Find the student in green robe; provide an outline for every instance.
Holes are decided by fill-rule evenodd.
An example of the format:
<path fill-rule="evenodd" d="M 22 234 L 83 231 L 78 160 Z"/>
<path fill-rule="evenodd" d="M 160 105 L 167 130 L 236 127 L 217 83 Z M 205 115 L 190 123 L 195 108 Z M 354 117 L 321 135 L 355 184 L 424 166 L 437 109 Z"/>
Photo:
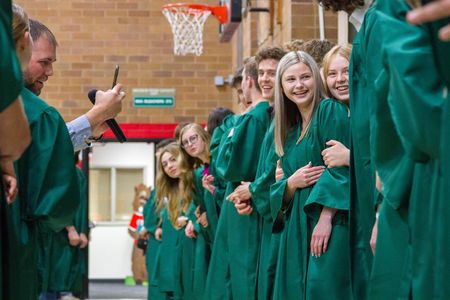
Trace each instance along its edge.
<path fill-rule="evenodd" d="M 9 238 L 9 250 L 11 254 L 10 261 L 18 266 L 9 273 L 11 280 L 11 293 L 9 299 L 35 299 L 38 286 L 38 267 L 42 279 L 47 276 L 44 265 L 47 257 L 39 256 L 43 259 L 38 266 L 38 253 L 43 254 L 47 250 L 53 239 L 53 233 L 58 232 L 71 223 L 79 202 L 79 197 L 75 167 L 73 163 L 73 148 L 64 122 L 58 112 L 29 91 L 25 89 L 21 93 L 25 109 L 30 125 L 33 142 L 21 158 L 15 164 L 20 190 L 16 201 L 8 208 L 9 218 L 8 222 L 11 234 Z"/>
<path fill-rule="evenodd" d="M 147 238 L 148 242 L 146 254 L 146 264 L 148 276 L 148 289 L 147 300 L 164 300 L 168 298 L 165 293 L 160 292 L 158 284 L 158 270 L 157 268 L 159 260 L 162 234 L 160 213 L 164 206 L 164 201 L 156 201 L 155 196 L 155 189 L 153 189 L 147 202 L 144 208 L 144 228 L 140 233 L 141 237 Z"/>
<path fill-rule="evenodd" d="M 246 215 L 251 214 L 254 208 L 257 213 L 257 219 L 253 220 L 260 223 L 260 229 L 258 233 L 261 237 L 258 261 L 257 286 L 257 299 L 270 299 L 272 294 L 278 248 L 279 233 L 273 234 L 272 231 L 273 220 L 270 212 L 270 186 L 275 182 L 275 171 L 278 158 L 274 150 L 273 143 L 273 128 L 266 131 L 265 136 L 260 149 L 260 155 L 257 167 L 257 173 L 253 182 L 242 182 L 228 198 L 236 198 L 236 202 L 235 206 L 239 214 Z M 276 69 L 279 61 L 285 54 L 284 50 L 276 46 L 263 48 L 256 54 L 255 58 L 258 65 L 258 83 L 262 91 L 262 97 L 272 103 L 274 93 Z M 273 107 L 269 107 L 267 112 L 272 120 L 273 114 Z"/>
<path fill-rule="evenodd" d="M 407 16 L 409 21 L 415 24 L 425 22 L 434 21 L 426 25 L 430 30 L 430 42 L 433 47 L 434 62 L 439 72 L 440 79 L 444 81 L 446 85 L 446 91 L 447 97 L 443 109 L 440 158 L 442 170 L 446 170 L 450 165 L 449 147 L 450 143 L 450 95 L 448 92 L 450 89 L 450 61 L 448 55 L 450 52 L 450 30 L 450 1 L 427 1 L 423 1 L 424 6 L 409 12 Z M 433 268 L 435 271 L 433 275 L 436 280 L 433 284 L 434 288 L 433 294 L 435 298 L 445 299 L 450 297 L 450 289 L 447 283 L 450 268 L 448 259 L 449 255 L 449 243 L 447 238 L 448 234 L 448 223 L 449 207 L 448 202 L 450 175 L 448 172 L 443 172 L 440 183 L 441 187 L 438 197 L 433 199 L 436 204 L 435 207 L 440 209 L 434 211 L 431 217 L 435 223 L 440 225 L 434 228 L 437 230 L 435 238 L 428 240 L 432 244 L 431 248 L 434 249 L 434 255 Z"/>
<path fill-rule="evenodd" d="M 164 199 L 159 199 L 155 198 L 156 190 L 154 189 L 150 192 L 150 196 L 144 208 L 144 228 L 139 232 L 140 237 L 148 240 L 148 244 L 146 254 L 146 263 L 148 278 L 148 290 L 147 299 L 152 300 L 163 300 L 167 299 L 167 295 L 159 290 L 158 281 L 158 266 L 161 240 L 162 236 L 161 221 L 161 212 L 165 205 Z M 172 143 L 176 142 L 176 139 L 165 139 L 157 144 L 155 153 L 156 163 L 159 164 L 160 155 L 164 147 Z"/>
<path fill-rule="evenodd" d="M 167 145 L 162 151 L 160 160 L 158 162 L 158 171 L 156 185 L 156 199 L 167 199 L 167 203 L 161 213 L 162 223 L 162 241 L 160 245 L 160 252 L 158 264 L 158 286 L 160 291 L 166 294 L 169 299 L 192 299 L 192 272 L 194 260 L 194 245 L 191 239 L 187 238 L 184 230 L 188 220 L 194 213 L 195 207 L 192 203 L 192 174 L 188 172 L 184 174 L 181 163 L 180 148 L 177 143 Z"/>
<path fill-rule="evenodd" d="M 339 101 L 348 107 L 350 103 L 349 90 L 349 79 L 348 75 L 349 67 L 349 62 L 352 46 L 348 44 L 343 45 L 338 45 L 332 48 L 325 56 L 323 60 L 323 76 L 326 96 L 330 98 Z M 330 146 L 322 152 L 323 161 L 328 168 L 345 166 L 350 167 L 350 150 L 338 141 L 331 140 L 327 142 L 327 146 Z"/>
<path fill-rule="evenodd" d="M 230 131 L 220 148 L 216 166 L 219 176 L 228 181 L 227 189 L 225 194 L 229 201 L 224 201 L 221 211 L 207 280 L 205 295 L 205 299 L 223 299 L 228 296 L 234 299 L 254 299 L 256 295 L 257 262 L 259 253 L 260 238 L 259 234 L 259 224 L 256 212 L 247 216 L 242 216 L 238 214 L 229 195 L 243 182 L 252 182 L 255 178 L 257 165 L 254 161 L 259 159 L 259 147 L 254 145 L 260 145 L 270 124 L 270 117 L 267 111 L 270 103 L 262 97 L 260 88 L 258 84 L 258 66 L 253 56 L 244 64 L 242 87 L 245 100 L 251 100 L 252 105 L 248 112 L 241 116 L 236 125 Z M 247 255 L 236 255 L 244 249 Z M 217 243 L 218 238 L 221 242 Z"/>
<path fill-rule="evenodd" d="M 215 165 L 218 153 L 218 148 L 225 132 L 233 126 L 236 117 L 232 111 L 226 108 L 218 108 L 211 111 L 208 119 L 207 130 L 211 134 L 210 151 L 210 161 L 208 174 L 202 178 L 202 185 L 204 189 L 204 194 L 205 202 L 211 202 L 216 203 L 217 219 L 213 220 L 209 220 L 209 225 L 210 223 L 213 239 L 209 242 L 212 244 L 217 226 L 219 212 L 224 197 L 225 183 L 220 177 L 217 177 L 216 165 Z"/>
<path fill-rule="evenodd" d="M 82 282 L 83 278 L 86 274 L 87 256 L 87 246 L 89 242 L 89 231 L 87 215 L 87 207 L 88 203 L 87 194 L 87 182 L 82 170 L 80 168 L 76 168 L 79 185 L 80 197 L 80 203 L 75 216 L 74 224 L 74 228 L 79 236 L 79 241 L 78 248 L 72 249 L 74 253 L 73 260 L 71 266 L 71 276 L 69 279 L 70 284 L 67 292 L 62 292 L 61 295 L 68 294 L 68 292 L 79 295 L 82 291 Z"/>
<path fill-rule="evenodd" d="M 15 169 L 20 190 L 16 201 L 7 208 L 8 251 L 5 257 L 14 268 L 8 268 L 9 289 L 5 294 L 5 299 L 36 299 L 39 289 L 39 274 L 41 270 L 38 260 L 38 253 L 47 242 L 39 238 L 38 231 L 59 230 L 65 226 L 73 216 L 78 197 L 73 195 L 76 188 L 76 176 L 72 158 L 73 152 L 71 143 L 68 147 L 65 143 L 68 136 L 67 129 L 60 128 L 60 122 L 64 123 L 58 113 L 52 108 L 23 88 L 21 94 L 23 100 L 25 111 L 29 121 L 33 142 L 15 165 Z M 17 49 L 23 51 L 24 45 L 18 42 L 22 41 L 20 31 L 26 38 L 27 44 L 31 46 L 31 42 L 28 31 L 28 20 L 23 10 L 18 6 L 14 6 L 14 19 L 19 21 L 14 23 L 14 32 L 18 31 Z"/>
<path fill-rule="evenodd" d="M 209 166 L 211 158 L 210 153 L 210 136 L 208 132 L 199 125 L 195 123 L 190 123 L 183 127 L 180 133 L 180 141 L 182 157 L 184 171 L 192 173 L 193 177 L 193 202 L 195 206 L 195 214 L 189 220 L 185 232 L 187 237 L 191 239 L 195 246 L 194 253 L 194 264 L 192 274 L 191 282 L 194 299 L 202 299 L 211 250 L 210 246 L 214 237 L 212 227 L 216 225 L 218 219 L 216 201 L 210 201 L 206 202 L 204 197 L 205 191 L 202 184 L 203 177 L 209 175 Z"/>
<path fill-rule="evenodd" d="M 24 113 L 22 104 L 19 93 L 22 87 L 21 69 L 25 70 L 31 56 L 32 43 L 29 32 L 29 23 L 27 14 L 17 5 L 11 6 L 11 1 L 2 1 L 0 14 L 1 36 L 0 42 L 2 46 L 0 62 L 0 67 L 2 71 L 2 81 L 1 85 L 2 93 L 0 100 L 0 170 L 3 174 L 0 177 L 5 189 L 1 194 L 1 198 L 5 196 L 8 203 L 12 202 L 17 192 L 17 182 L 13 166 L 13 162 L 23 153 L 30 142 L 30 136 L 28 124 Z M 14 18 L 10 19 L 12 10 L 14 11 Z"/>
<path fill-rule="evenodd" d="M 48 248 L 53 241 L 54 233 L 58 232 L 71 223 L 79 202 L 78 184 L 73 159 L 73 148 L 64 122 L 58 112 L 29 91 L 25 89 L 21 93 L 24 104 L 25 111 L 29 121 L 33 142 L 24 154 L 15 165 L 20 189 L 17 199 L 8 209 L 8 221 L 10 232 L 9 241 L 10 261 L 17 266 L 14 270 L 10 270 L 11 292 L 8 299 L 36 299 L 38 290 L 46 290 L 46 286 L 39 287 L 38 270 L 41 279 L 48 276 L 45 266 L 48 261 Z"/>
<path fill-rule="evenodd" d="M 437 49 L 450 49 L 442 43 L 443 48 L 435 47 L 431 41 L 437 39 L 437 31 L 432 24 L 420 26 L 412 26 L 406 22 L 405 15 L 417 4 L 413 1 L 403 1 L 394 5 L 391 1 L 377 1 L 376 11 L 380 20 L 380 32 L 384 32 L 389 28 L 396 28 L 396 33 L 389 32 L 383 35 L 381 53 L 383 72 L 375 84 L 377 96 L 375 120 L 377 125 L 382 129 L 388 124 L 385 117 L 390 116 L 398 136 L 396 143 L 403 151 L 405 156 L 413 162 L 413 166 L 408 173 L 410 179 L 407 191 L 409 195 L 407 201 L 389 204 L 399 211 L 401 217 L 407 225 L 407 231 L 403 232 L 405 244 L 393 243 L 385 253 L 379 252 L 386 236 L 397 235 L 401 232 L 389 214 L 380 215 L 379 228 L 375 256 L 370 297 L 374 299 L 390 293 L 397 298 L 408 299 L 448 298 L 443 287 L 436 278 L 441 278 L 446 274 L 439 271 L 445 269 L 441 262 L 446 260 L 445 255 L 437 258 L 435 250 L 439 248 L 440 240 L 435 228 L 441 228 L 440 218 L 439 197 L 442 177 L 441 154 L 442 111 L 448 97 L 445 76 L 441 77 L 441 64 L 437 64 L 433 55 Z M 395 158 L 390 140 L 387 144 L 385 130 L 379 130 L 375 140 L 378 153 L 377 169 L 383 186 L 383 192 L 390 190 L 393 184 L 390 163 Z M 389 252 L 401 252 L 405 252 L 406 262 L 399 278 L 401 286 L 393 285 L 391 277 L 376 271 L 389 260 Z M 393 179 L 400 180 L 400 176 Z"/>
<path fill-rule="evenodd" d="M 30 136 L 28 124 L 24 114 L 21 100 L 19 94 L 22 87 L 22 78 L 21 65 L 26 66 L 30 57 L 32 44 L 29 38 L 29 31 L 28 26 L 20 26 L 22 30 L 19 30 L 18 24 L 28 24 L 23 18 L 16 18 L 16 26 L 12 26 L 12 12 L 11 1 L 7 0 L 2 0 L 0 4 L 0 74 L 0 175 L 0 292 L 0 298 L 6 299 L 6 291 L 8 288 L 8 277 L 2 275 L 7 273 L 9 264 L 3 253 L 6 247 L 7 234 L 6 219 L 6 209 L 7 201 L 11 202 L 15 197 L 17 185 L 17 181 L 13 166 L 13 161 L 19 158 L 30 142 Z M 14 37 L 11 35 L 14 30 Z M 16 57 L 20 56 L 20 61 Z"/>
<path fill-rule="evenodd" d="M 271 197 L 272 207 L 278 208 L 285 216 L 285 227 L 280 239 L 280 246 L 275 281 L 273 299 L 351 299 L 351 290 L 349 256 L 348 210 L 349 206 L 349 187 L 348 182 L 349 172 L 347 167 L 340 167 L 325 169 L 321 154 L 329 140 L 339 140 L 348 148 L 349 132 L 349 122 L 347 106 L 331 99 L 322 100 L 323 86 L 319 69 L 313 58 L 304 52 L 289 52 L 280 62 L 278 66 L 275 89 L 275 149 L 280 158 L 284 177 L 271 187 Z"/>
<path fill-rule="evenodd" d="M 86 271 L 86 256 L 85 249 L 88 243 L 87 232 L 87 189 L 86 180 L 81 169 L 76 168 L 78 182 L 80 201 L 74 218 L 69 226 L 54 235 L 52 242 L 49 246 L 48 251 L 49 251 L 46 269 L 50 270 L 45 274 L 49 277 L 43 279 L 47 287 L 47 291 L 42 292 L 39 299 L 58 299 L 64 291 L 66 293 L 82 293 L 82 277 Z M 79 162 L 78 157 L 79 152 L 75 152 L 75 164 Z"/>
<path fill-rule="evenodd" d="M 382 203 L 378 206 L 379 216 L 375 222 L 370 243 L 374 252 L 376 247 L 369 284 L 364 284 L 365 280 L 359 280 L 360 286 L 360 293 L 366 297 L 368 292 L 376 298 L 381 297 L 396 298 L 402 294 L 402 278 L 408 257 L 407 249 L 408 237 L 408 229 L 405 217 L 405 209 L 409 201 L 412 181 L 412 171 L 415 163 L 409 158 L 401 144 L 399 135 L 385 95 L 387 90 L 385 73 L 382 69 L 382 49 L 386 46 L 383 42 L 384 36 L 381 26 L 384 22 L 377 12 L 378 0 L 367 11 L 364 15 L 364 20 L 354 43 L 353 53 L 351 61 L 351 108 L 353 116 L 364 116 L 364 112 L 371 112 L 363 119 L 352 119 L 352 133 L 354 137 L 352 141 L 355 146 L 355 155 L 357 151 L 356 146 L 360 147 L 361 153 L 370 153 L 370 161 L 373 170 L 377 170 L 384 181 Z M 370 147 L 369 152 L 365 152 L 364 143 L 357 143 L 358 133 L 365 132 L 358 125 L 369 126 Z M 352 201 L 352 205 L 359 205 L 360 217 L 364 216 L 362 202 Z M 352 268 L 365 265 L 363 263 L 358 264 L 358 260 L 353 260 Z M 352 269 L 354 278 L 358 280 L 358 269 Z M 396 231 L 389 231 L 390 226 L 397 227 Z M 359 221 L 357 212 L 351 217 L 356 216 L 354 220 Z M 384 237 L 377 243 L 377 235 Z M 358 164 L 357 156 L 355 159 L 355 171 Z M 360 219 L 359 225 L 364 225 L 364 219 Z M 373 198 L 377 204 L 378 197 L 374 194 Z M 355 288 L 359 287 L 356 280 Z M 361 275 L 367 274 L 362 270 Z M 365 257 L 359 255 L 360 259 Z M 381 122 L 376 121 L 377 117 Z"/>
<path fill-rule="evenodd" d="M 382 198 L 375 189 L 375 167 L 374 150 L 371 146 L 375 129 L 373 119 L 374 111 L 373 107 L 376 100 L 373 86 L 381 68 L 380 57 L 381 39 L 383 35 L 376 29 L 380 24 L 375 12 L 376 0 L 370 9 L 371 1 L 353 0 L 349 1 L 329 0 L 320 0 L 326 9 L 330 8 L 334 11 L 342 10 L 350 14 L 350 21 L 358 33 L 354 40 L 349 70 L 351 123 L 351 130 L 350 183 L 351 187 L 350 230 L 352 288 L 354 299 L 363 299 L 368 298 L 369 278 L 372 267 L 373 256 L 369 247 L 369 239 L 373 250 L 376 242 L 377 224 L 378 218 L 375 218 L 375 205 L 379 205 Z M 392 166 L 397 170 L 397 178 L 404 178 L 393 182 L 396 188 L 384 195 L 392 199 L 403 199 L 407 196 L 404 182 L 411 162 L 400 151 L 397 159 L 393 160 Z M 390 252 L 390 262 L 386 263 L 384 269 L 380 270 L 380 274 L 389 274 L 392 278 L 402 272 L 404 257 L 404 252 Z M 397 140 L 394 129 L 388 125 L 384 130 L 390 134 L 390 139 Z M 401 235 L 391 237 L 391 243 L 402 243 L 406 240 Z M 400 217 L 396 220 L 397 227 L 406 230 L 405 224 Z M 392 281 L 392 286 L 400 286 L 400 281 Z M 399 215 L 393 208 L 390 215 Z M 391 206 L 386 209 L 390 210 Z M 382 246 L 386 249 L 390 248 Z"/>
<path fill-rule="evenodd" d="M 205 287 L 206 279 L 211 253 L 211 248 L 213 243 L 218 220 L 218 214 L 220 207 L 216 199 L 218 191 L 217 180 L 215 183 L 215 172 L 211 174 L 212 168 L 212 157 L 210 151 L 210 139 L 208 133 L 213 133 L 217 127 L 221 124 L 224 118 L 232 113 L 229 109 L 221 108 L 217 108 L 211 112 L 208 121 L 208 130 L 207 132 L 197 124 L 189 124 L 182 129 L 180 139 L 183 148 L 182 152 L 186 162 L 190 162 L 188 168 L 192 170 L 196 164 L 194 159 L 198 160 L 199 165 L 194 171 L 194 201 L 197 205 L 195 220 L 190 220 L 186 228 L 186 235 L 196 239 L 195 260 L 193 275 L 193 290 L 195 299 L 202 299 Z M 198 141 L 191 141 L 197 136 L 198 136 Z"/>
<path fill-rule="evenodd" d="M 235 122 L 238 118 L 238 116 L 227 112 L 223 119 L 220 121 L 220 125 L 214 126 L 214 131 L 209 123 L 207 129 L 211 136 L 210 149 L 211 158 L 209 168 L 209 174 L 202 179 L 202 185 L 205 190 L 204 196 L 205 198 L 205 202 L 216 202 L 217 216 L 219 216 L 221 206 L 224 199 L 224 195 L 226 187 L 226 181 L 224 180 L 217 174 L 216 163 L 221 142 L 226 136 L 229 130 L 234 126 Z M 238 103 L 241 107 L 241 110 L 245 110 L 250 104 L 244 99 L 241 85 L 242 79 L 242 69 L 238 69 L 235 73 L 232 80 L 232 87 L 236 90 L 238 97 Z M 215 236 L 218 220 L 210 220 L 210 224 L 213 237 L 215 238 Z M 214 241 L 214 238 L 211 242 L 211 245 Z"/>
<path fill-rule="evenodd" d="M 350 99 L 349 78 L 349 62 L 352 49 L 350 45 L 335 46 L 324 58 L 324 73 L 325 88 L 328 96 L 342 102 L 351 108 L 355 109 L 356 113 L 351 113 L 351 122 L 356 126 L 352 133 L 353 140 L 352 145 L 353 152 L 351 158 L 349 150 L 338 141 L 330 141 L 326 144 L 331 146 L 322 152 L 323 158 L 328 168 L 339 166 L 350 166 L 351 161 L 350 175 L 351 197 L 350 220 L 350 252 L 352 272 L 352 288 L 355 299 L 367 298 L 367 286 L 373 259 L 373 255 L 370 245 L 372 231 L 375 221 L 376 204 L 374 200 L 376 193 L 374 186 L 374 168 L 370 162 L 370 155 L 368 135 L 369 128 L 363 127 L 369 124 L 369 110 L 367 106 L 361 107 L 361 102 L 367 100 L 356 98 L 356 104 Z M 353 87 L 360 77 L 352 78 Z M 356 68 L 363 68 L 359 64 Z M 358 96 L 357 92 L 352 95 Z"/>
<path fill-rule="evenodd" d="M 217 220 L 217 212 L 215 203 L 205 203 L 204 198 L 204 190 L 202 184 L 203 177 L 208 174 L 210 159 L 210 136 L 208 132 L 199 125 L 195 123 L 191 123 L 184 126 L 180 133 L 179 142 L 181 148 L 182 160 L 184 164 L 184 168 L 186 172 L 192 172 L 194 179 L 194 202 L 196 206 L 196 218 L 193 220 L 189 220 L 186 229 L 186 236 L 197 239 L 199 234 L 202 233 L 201 244 L 212 239 L 212 235 L 209 224 L 209 219 Z"/>

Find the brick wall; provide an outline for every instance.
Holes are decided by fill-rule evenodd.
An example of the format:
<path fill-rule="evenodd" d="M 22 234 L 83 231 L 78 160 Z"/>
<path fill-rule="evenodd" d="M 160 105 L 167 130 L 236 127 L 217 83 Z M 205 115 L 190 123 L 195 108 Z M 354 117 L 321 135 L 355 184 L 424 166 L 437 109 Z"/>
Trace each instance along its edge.
<path fill-rule="evenodd" d="M 316 1 L 306 0 L 291 0 L 292 2 L 291 6 L 292 20 L 292 38 L 295 39 L 304 39 L 303 40 L 320 38 L 319 19 L 319 9 Z M 332 41 L 337 42 L 337 14 L 332 13 L 330 10 L 324 13 L 325 33 L 325 37 Z"/>
<path fill-rule="evenodd" d="M 230 63 L 232 55 L 230 43 L 222 44 L 218 42 L 218 21 L 212 16 L 206 21 L 204 33 L 204 54 L 199 57 L 191 55 L 183 57 L 173 55 L 171 28 L 161 12 L 161 6 L 168 1 L 142 0 L 17 0 L 18 4 L 22 5 L 31 18 L 35 18 L 46 24 L 55 34 L 59 43 L 53 77 L 51 77 L 41 96 L 60 111 L 66 120 L 72 119 L 88 110 L 90 105 L 86 95 L 89 90 L 94 87 L 105 89 L 110 87 L 115 64 L 120 64 L 121 68 L 118 82 L 123 83 L 128 95 L 118 122 L 137 123 L 174 123 L 182 121 L 205 122 L 211 109 L 218 106 L 232 107 L 232 94 L 230 86 L 216 87 L 214 83 L 214 75 L 228 76 L 233 71 Z M 176 106 L 172 108 L 133 108 L 131 90 L 134 88 L 176 88 Z M 201 3 L 216 5 L 217 1 L 206 0 Z"/>
<path fill-rule="evenodd" d="M 252 2 L 253 7 L 266 8 L 270 8 L 270 13 L 262 12 L 248 14 L 252 19 L 256 19 L 257 32 L 255 32 L 257 39 L 257 46 L 255 52 L 260 48 L 269 45 L 282 45 L 293 39 L 301 39 L 305 40 L 317 38 L 320 38 L 319 25 L 319 15 L 317 2 L 313 0 L 261 0 Z M 332 41 L 337 41 L 337 15 L 330 12 L 325 12 L 325 37 Z M 250 41 L 244 39 L 244 44 Z"/>

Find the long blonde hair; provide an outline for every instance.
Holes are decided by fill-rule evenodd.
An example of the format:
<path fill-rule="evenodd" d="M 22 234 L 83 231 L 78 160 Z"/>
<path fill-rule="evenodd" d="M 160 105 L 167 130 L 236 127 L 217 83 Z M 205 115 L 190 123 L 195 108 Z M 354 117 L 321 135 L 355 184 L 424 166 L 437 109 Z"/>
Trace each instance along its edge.
<path fill-rule="evenodd" d="M 350 58 L 352 49 L 352 45 L 348 44 L 342 45 L 337 45 L 332 48 L 324 57 L 323 62 L 323 70 L 324 80 L 325 90 L 328 98 L 334 98 L 326 82 L 327 82 L 328 74 L 330 66 L 331 63 L 334 58 L 339 55 L 346 59 L 348 61 L 350 61 Z"/>
<path fill-rule="evenodd" d="M 157 165 L 158 167 L 158 171 L 156 181 L 156 186 L 155 205 L 157 213 L 165 207 L 165 198 L 168 202 L 167 207 L 169 219 L 174 226 L 176 226 L 177 219 L 181 214 L 181 212 L 187 212 L 193 196 L 192 188 L 193 184 L 193 179 L 192 172 L 182 172 L 179 178 L 172 178 L 165 173 L 163 166 L 160 158 Z M 165 152 L 169 153 L 177 159 L 179 166 L 181 166 L 180 146 L 176 143 L 172 143 L 163 148 L 161 155 L 161 159 Z"/>
<path fill-rule="evenodd" d="M 295 64 L 302 63 L 309 67 L 312 73 L 314 81 L 314 93 L 313 104 L 314 102 L 313 114 L 324 94 L 324 88 L 319 69 L 316 62 L 310 55 L 302 51 L 292 51 L 285 55 L 280 61 L 277 68 L 275 83 L 275 97 L 274 104 L 275 116 L 274 120 L 275 124 L 274 135 L 276 152 L 280 157 L 284 155 L 284 149 L 283 147 L 289 130 L 301 121 L 301 116 L 297 106 L 292 101 L 288 99 L 283 90 L 282 83 L 282 76 L 287 69 Z"/>
<path fill-rule="evenodd" d="M 29 32 L 30 30 L 30 26 L 29 19 L 27 14 L 23 9 L 22 7 L 16 4 L 12 4 L 13 19 L 12 20 L 12 31 L 14 44 L 16 44 L 21 37 L 24 36 L 25 32 Z"/>

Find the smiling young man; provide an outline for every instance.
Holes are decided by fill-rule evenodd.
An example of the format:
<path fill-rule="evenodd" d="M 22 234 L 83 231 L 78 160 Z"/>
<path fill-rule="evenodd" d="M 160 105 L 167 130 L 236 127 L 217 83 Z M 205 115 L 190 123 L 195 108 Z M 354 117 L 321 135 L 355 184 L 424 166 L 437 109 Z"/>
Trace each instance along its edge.
<path fill-rule="evenodd" d="M 218 175 L 228 182 L 225 195 L 229 201 L 223 201 L 214 243 L 206 286 L 205 299 L 225 299 L 227 294 L 234 299 L 256 299 L 256 281 L 259 246 L 258 224 L 256 214 L 248 216 L 242 216 L 238 214 L 234 206 L 233 199 L 229 196 L 242 181 L 253 181 L 255 177 L 258 158 L 261 143 L 270 124 L 270 117 L 266 110 L 270 105 L 268 100 L 263 97 L 258 82 L 258 65 L 253 57 L 246 61 L 242 75 L 243 79 L 241 84 L 245 100 L 251 100 L 252 105 L 245 114 L 241 115 L 234 126 L 225 138 L 218 151 L 217 165 L 216 166 Z M 245 256 L 235 255 L 243 251 L 247 252 Z"/>
<path fill-rule="evenodd" d="M 267 47 L 262 49 L 256 54 L 255 58 L 258 65 L 258 83 L 261 89 L 262 97 L 267 100 L 271 102 L 273 101 L 274 90 L 275 82 L 275 77 L 278 64 L 279 60 L 283 57 L 285 53 L 283 49 L 279 47 Z"/>
<path fill-rule="evenodd" d="M 241 218 L 248 218 L 248 227 L 249 233 L 255 226 L 259 226 L 258 239 L 252 242 L 257 241 L 259 249 L 258 261 L 257 278 L 256 299 L 269 299 L 271 295 L 273 279 L 275 275 L 274 271 L 276 263 L 278 234 L 272 239 L 272 219 L 270 213 L 270 199 L 268 198 L 270 186 L 274 182 L 277 157 L 273 149 L 273 133 L 268 127 L 262 141 L 261 148 L 258 148 L 259 156 L 255 177 L 253 182 L 244 182 L 239 185 L 228 198 L 235 200 L 235 207 L 240 215 L 245 215 Z M 285 54 L 284 50 L 279 47 L 267 47 L 260 50 L 255 57 L 257 65 L 257 81 L 261 89 L 261 94 L 262 98 L 272 104 L 274 96 L 275 78 L 278 63 Z M 271 121 L 273 108 L 269 107 L 265 112 L 269 117 L 269 121 Z"/>

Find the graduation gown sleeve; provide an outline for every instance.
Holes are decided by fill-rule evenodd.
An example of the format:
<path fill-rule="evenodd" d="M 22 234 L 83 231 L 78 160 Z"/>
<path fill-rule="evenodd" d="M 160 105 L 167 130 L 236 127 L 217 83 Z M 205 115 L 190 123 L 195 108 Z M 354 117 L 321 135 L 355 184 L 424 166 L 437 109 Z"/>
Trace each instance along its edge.
<path fill-rule="evenodd" d="M 434 62 L 433 48 L 429 31 L 424 26 L 414 26 L 407 23 L 404 18 L 396 18 L 387 14 L 382 14 L 385 19 L 382 25 L 384 36 L 383 66 L 386 71 L 389 88 L 389 93 L 387 99 L 396 127 L 405 148 L 414 160 L 425 161 L 430 158 L 437 158 L 439 154 L 440 128 L 444 98 L 444 89 L 445 85 Z M 393 10 L 399 16 L 404 14 L 408 9 L 406 4 L 394 6 L 381 1 L 378 5 L 378 9 L 383 12 Z M 395 31 L 387 29 L 395 27 Z"/>
<path fill-rule="evenodd" d="M 12 37 L 12 16 L 11 1 L 1 1 L 0 18 L 0 71 L 1 69 L 0 78 L 0 112 L 2 111 L 17 98 L 20 93 L 22 86 L 22 76 L 20 68 L 20 64 L 16 56 L 14 43 Z"/>
<path fill-rule="evenodd" d="M 271 127 L 267 132 L 260 151 L 260 158 L 258 163 L 256 179 L 251 183 L 250 182 L 249 190 L 254 200 L 253 204 L 256 208 L 258 212 L 263 218 L 272 220 L 270 202 L 270 186 L 275 183 L 275 175 L 276 165 L 278 158 L 275 151 L 273 140 L 273 127 Z"/>
<path fill-rule="evenodd" d="M 155 232 L 158 227 L 159 215 L 156 213 L 155 208 L 156 210 L 155 201 L 155 189 L 153 189 L 150 194 L 150 196 L 147 202 L 144 207 L 144 226 L 148 232 L 153 236 Z"/>
<path fill-rule="evenodd" d="M 55 109 L 45 104 L 28 90 L 23 89 L 22 94 L 26 114 L 29 119 L 31 134 L 33 141 L 22 157 L 16 164 L 16 171 L 18 178 L 20 200 L 26 207 L 28 219 L 38 220 L 40 225 L 55 232 L 59 231 L 73 222 L 73 218 L 79 203 L 79 196 L 78 181 L 73 160 L 73 147 L 63 119 Z"/>
<path fill-rule="evenodd" d="M 349 192 L 349 171 L 348 167 L 338 167 L 325 170 L 314 187 L 305 204 L 304 211 L 317 220 L 324 205 L 338 210 L 348 210 L 350 197 Z M 318 121 L 317 131 L 320 150 L 327 149 L 326 142 L 330 140 L 337 140 L 347 147 L 349 147 L 349 137 L 350 133 L 348 112 L 346 106 L 335 101 L 325 100 L 325 105 L 319 105 L 316 117 Z"/>

